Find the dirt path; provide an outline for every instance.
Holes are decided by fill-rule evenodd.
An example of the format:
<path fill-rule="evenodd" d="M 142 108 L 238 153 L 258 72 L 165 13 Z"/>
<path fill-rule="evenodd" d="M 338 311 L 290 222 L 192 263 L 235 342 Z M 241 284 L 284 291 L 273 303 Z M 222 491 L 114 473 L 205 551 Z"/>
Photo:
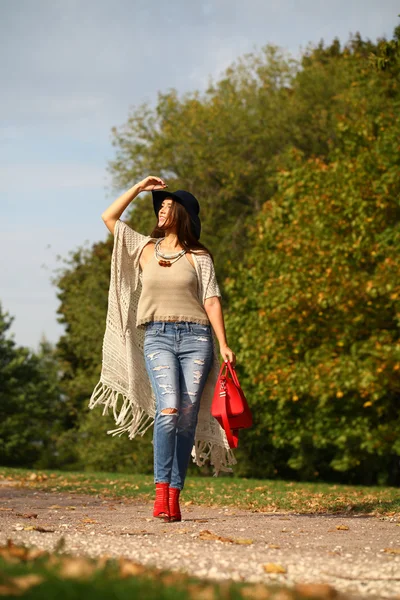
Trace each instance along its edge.
<path fill-rule="evenodd" d="M 378 518 L 369 516 L 309 515 L 289 513 L 257 513 L 229 508 L 214 508 L 190 505 L 183 507 L 183 522 L 169 524 L 151 517 L 152 505 L 129 501 L 124 502 L 72 493 L 50 493 L 5 485 L 0 488 L 0 543 L 4 544 L 9 537 L 15 542 L 52 550 L 62 536 L 65 541 L 65 551 L 76 554 L 124 556 L 144 564 L 170 569 L 181 569 L 191 574 L 206 578 L 268 583 L 279 582 L 291 586 L 297 583 L 329 583 L 339 591 L 370 598 L 400 598 L 400 522 L 394 518 Z M 267 573 L 264 566 L 268 563 L 280 565 L 286 572 L 281 574 Z M 32 526 L 39 526 L 54 532 L 33 531 Z"/>

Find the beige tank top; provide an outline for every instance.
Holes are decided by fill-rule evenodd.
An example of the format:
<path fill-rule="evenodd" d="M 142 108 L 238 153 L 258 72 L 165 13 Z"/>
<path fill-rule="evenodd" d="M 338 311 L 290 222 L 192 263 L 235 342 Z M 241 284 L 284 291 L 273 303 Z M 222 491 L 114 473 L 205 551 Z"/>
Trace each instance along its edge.
<path fill-rule="evenodd" d="M 205 311 L 198 298 L 198 278 L 195 270 L 185 255 L 180 258 L 169 267 L 161 267 L 153 253 L 151 258 L 142 271 L 142 289 L 138 304 L 136 325 L 139 327 L 151 321 L 186 321 L 209 325 L 209 320 Z"/>

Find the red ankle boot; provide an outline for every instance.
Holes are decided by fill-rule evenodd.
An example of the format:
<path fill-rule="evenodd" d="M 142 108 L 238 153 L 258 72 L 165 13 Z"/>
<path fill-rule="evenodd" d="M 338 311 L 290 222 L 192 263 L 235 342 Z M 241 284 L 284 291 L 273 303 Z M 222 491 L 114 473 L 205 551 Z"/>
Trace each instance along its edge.
<path fill-rule="evenodd" d="M 177 521 L 181 521 L 181 514 L 180 510 L 179 501 L 180 489 L 171 487 L 169 489 L 169 516 L 170 514 L 169 520 L 170 522 Z"/>
<path fill-rule="evenodd" d="M 170 515 L 169 510 L 169 483 L 156 483 L 156 496 L 154 505 L 153 516 L 159 518 L 164 518 L 168 520 Z"/>

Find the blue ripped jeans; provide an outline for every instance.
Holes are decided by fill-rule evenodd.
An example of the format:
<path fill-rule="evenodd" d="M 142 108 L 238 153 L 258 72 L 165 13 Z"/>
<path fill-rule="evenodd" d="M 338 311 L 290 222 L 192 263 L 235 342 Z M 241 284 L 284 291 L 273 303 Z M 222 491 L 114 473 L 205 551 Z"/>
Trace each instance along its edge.
<path fill-rule="evenodd" d="M 144 346 L 144 354 L 146 367 L 156 399 L 156 410 L 153 441 L 154 447 L 154 479 L 156 483 L 169 482 L 172 487 L 183 488 L 194 440 L 201 397 L 212 364 L 213 352 L 211 325 L 202 325 L 189 322 L 164 322 L 156 321 L 149 323 L 146 327 Z"/>

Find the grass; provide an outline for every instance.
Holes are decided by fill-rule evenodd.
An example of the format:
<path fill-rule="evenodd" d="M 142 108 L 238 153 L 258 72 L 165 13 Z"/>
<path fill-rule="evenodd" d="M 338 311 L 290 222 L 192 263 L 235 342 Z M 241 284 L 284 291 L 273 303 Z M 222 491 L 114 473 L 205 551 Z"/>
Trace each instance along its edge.
<path fill-rule="evenodd" d="M 83 598 L 87 600 L 129 600 L 133 598 L 151 600 L 182 600 L 186 599 L 207 600 L 240 600 L 246 598 L 272 599 L 282 586 L 246 585 L 230 582 L 219 582 L 205 581 L 183 574 L 146 567 L 124 558 L 114 559 L 103 557 L 96 559 L 85 557 L 76 557 L 58 552 L 52 553 L 13 544 L 10 540 L 6 546 L 0 548 L 0 597 L 22 596 L 25 600 L 68 600 Z M 287 591 L 287 600 L 305 598 L 295 590 Z"/>
<path fill-rule="evenodd" d="M 376 513 L 390 516 L 400 512 L 400 496 L 398 488 L 355 486 L 318 483 L 305 483 L 270 480 L 242 479 L 226 477 L 216 478 L 191 477 L 186 480 L 182 501 L 201 505 L 231 507 L 263 512 L 330 513 L 349 512 Z M 90 473 L 8 468 L 2 467 L 0 471 L 0 479 L 12 481 L 15 485 L 41 490 L 60 492 L 70 492 L 145 502 L 153 500 L 154 492 L 153 477 L 146 475 L 95 472 Z"/>

